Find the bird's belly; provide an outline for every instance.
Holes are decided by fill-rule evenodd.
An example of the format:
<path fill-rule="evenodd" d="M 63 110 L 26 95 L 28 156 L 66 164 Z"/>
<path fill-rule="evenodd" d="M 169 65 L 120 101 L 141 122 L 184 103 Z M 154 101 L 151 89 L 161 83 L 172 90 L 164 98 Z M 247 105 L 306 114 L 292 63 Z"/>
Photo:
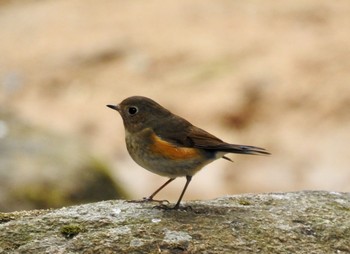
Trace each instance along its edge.
<path fill-rule="evenodd" d="M 185 147 L 178 147 L 161 140 L 155 136 L 151 136 L 147 139 L 138 136 L 134 134 L 135 135 L 126 135 L 126 141 L 128 152 L 135 162 L 146 169 L 156 174 L 172 178 L 189 175 L 193 175 L 197 172 L 204 166 L 216 159 L 214 155 L 203 150 Z"/>

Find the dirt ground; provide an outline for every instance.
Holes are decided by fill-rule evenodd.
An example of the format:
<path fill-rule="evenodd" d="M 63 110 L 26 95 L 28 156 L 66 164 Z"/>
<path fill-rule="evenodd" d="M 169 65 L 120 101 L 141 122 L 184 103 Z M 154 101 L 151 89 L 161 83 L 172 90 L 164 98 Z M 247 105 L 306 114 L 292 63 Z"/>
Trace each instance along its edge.
<path fill-rule="evenodd" d="M 350 191 L 350 149 L 350 1 L 305 0 L 263 1 L 252 0 L 138 1 L 45 0 L 11 1 L 0 1 L 0 106 L 25 119 L 32 124 L 80 139 L 96 154 L 112 165 L 115 177 L 119 177 L 135 198 L 147 195 L 166 179 L 152 174 L 136 165 L 127 154 L 124 143 L 124 131 L 120 117 L 104 105 L 119 102 L 130 95 L 142 95 L 150 97 L 179 115 L 228 142 L 262 146 L 273 152 L 271 157 L 232 156 L 233 164 L 223 160 L 212 163 L 194 177 L 185 199 L 206 199 L 230 193 L 284 191 L 311 189 L 341 191 Z M 179 178 L 159 198 L 177 199 L 185 180 Z"/>

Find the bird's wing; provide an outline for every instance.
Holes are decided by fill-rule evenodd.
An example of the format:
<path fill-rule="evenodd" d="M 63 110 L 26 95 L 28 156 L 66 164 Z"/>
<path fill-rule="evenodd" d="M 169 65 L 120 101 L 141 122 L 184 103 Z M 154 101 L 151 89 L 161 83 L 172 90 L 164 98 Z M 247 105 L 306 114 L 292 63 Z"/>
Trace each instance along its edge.
<path fill-rule="evenodd" d="M 197 127 L 193 126 L 188 136 L 193 142 L 195 147 L 208 150 L 213 150 L 217 151 L 230 153 L 249 154 L 270 154 L 263 148 L 254 146 L 244 145 L 230 144 L 223 141 L 209 133 Z"/>
<path fill-rule="evenodd" d="M 158 121 L 153 128 L 153 130 L 157 136 L 170 143 L 171 143 L 176 146 L 183 147 L 193 148 L 194 144 L 192 140 L 188 137 L 188 135 L 192 126 L 193 125 L 186 120 L 178 116 L 171 116 L 171 117 L 164 119 Z"/>
<path fill-rule="evenodd" d="M 194 126 L 186 120 L 177 116 L 176 118 L 168 119 L 162 124 L 158 124 L 159 128 L 154 128 L 154 130 L 158 136 L 167 141 L 177 146 L 195 148 L 218 152 L 236 153 L 243 154 L 270 154 L 263 148 L 254 146 L 242 145 L 230 144 L 225 142 L 213 135 L 209 133 L 204 130 Z"/>

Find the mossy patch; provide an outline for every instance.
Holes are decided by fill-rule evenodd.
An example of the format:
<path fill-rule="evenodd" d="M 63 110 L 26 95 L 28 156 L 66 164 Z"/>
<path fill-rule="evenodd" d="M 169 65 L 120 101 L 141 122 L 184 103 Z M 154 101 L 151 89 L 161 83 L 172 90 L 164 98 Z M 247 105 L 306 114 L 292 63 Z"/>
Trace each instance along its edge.
<path fill-rule="evenodd" d="M 245 199 L 239 199 L 238 202 L 239 204 L 244 206 L 248 206 L 252 204 L 251 202 Z"/>
<path fill-rule="evenodd" d="M 69 224 L 61 227 L 60 232 L 66 239 L 71 239 L 80 233 L 84 231 L 84 228 L 81 226 L 77 224 Z"/>
<path fill-rule="evenodd" d="M 16 216 L 14 214 L 8 213 L 0 213 L 0 223 L 5 223 L 16 219 Z"/>

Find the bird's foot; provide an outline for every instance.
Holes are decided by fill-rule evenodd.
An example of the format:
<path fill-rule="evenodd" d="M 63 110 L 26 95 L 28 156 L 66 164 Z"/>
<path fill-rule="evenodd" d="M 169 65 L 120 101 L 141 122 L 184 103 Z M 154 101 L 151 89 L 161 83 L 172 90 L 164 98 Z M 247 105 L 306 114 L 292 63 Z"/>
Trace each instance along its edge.
<path fill-rule="evenodd" d="M 153 207 L 154 209 L 167 210 L 174 210 L 187 211 L 191 211 L 193 210 L 191 206 L 182 206 L 178 205 L 178 204 L 172 207 L 164 204 L 161 204 Z"/>
<path fill-rule="evenodd" d="M 148 197 L 147 199 L 147 197 L 143 197 L 143 199 L 139 200 L 129 200 L 125 202 L 132 203 L 144 203 L 153 202 L 157 202 L 161 205 L 160 206 L 164 205 L 165 207 L 165 203 L 169 204 L 171 203 L 167 200 L 156 200 L 152 198 Z"/>

